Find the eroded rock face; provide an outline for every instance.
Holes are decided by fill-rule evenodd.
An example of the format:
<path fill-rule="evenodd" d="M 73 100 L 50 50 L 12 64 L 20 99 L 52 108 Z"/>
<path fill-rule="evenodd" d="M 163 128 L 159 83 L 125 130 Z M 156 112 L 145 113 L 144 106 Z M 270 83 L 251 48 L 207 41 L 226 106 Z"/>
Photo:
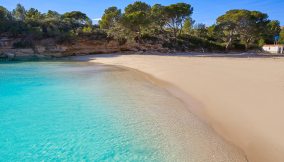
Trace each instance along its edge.
<path fill-rule="evenodd" d="M 9 38 L 5 37 L 0 37 L 0 49 L 7 48 L 13 47 L 11 46 L 16 42 L 20 40 L 16 38 L 14 39 Z"/>
<path fill-rule="evenodd" d="M 0 50 L 0 57 L 12 59 L 18 59 L 22 60 L 31 59 L 41 59 L 56 58 L 68 56 L 81 55 L 93 54 L 112 53 L 129 51 L 134 52 L 143 53 L 147 51 L 154 51 L 158 52 L 161 51 L 165 52 L 168 49 L 164 49 L 161 45 L 147 44 L 128 43 L 121 45 L 116 41 L 96 40 L 91 40 L 79 39 L 72 43 L 66 44 L 58 44 L 52 39 L 47 39 L 36 42 L 36 45 L 32 48 L 13 48 L 13 43 L 19 41 L 18 39 L 13 40 L 5 38 L 1 41 L 0 37 L 0 45 L 1 43 Z"/>
<path fill-rule="evenodd" d="M 16 55 L 12 53 L 4 53 L 4 54 L 7 58 L 11 59 L 15 58 Z"/>

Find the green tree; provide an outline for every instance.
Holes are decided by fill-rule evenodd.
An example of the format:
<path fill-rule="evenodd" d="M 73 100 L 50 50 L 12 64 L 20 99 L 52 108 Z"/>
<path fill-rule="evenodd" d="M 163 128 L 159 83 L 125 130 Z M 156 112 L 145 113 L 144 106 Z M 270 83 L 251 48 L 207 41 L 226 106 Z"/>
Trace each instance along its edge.
<path fill-rule="evenodd" d="M 6 36 L 18 36 L 18 35 L 23 33 L 27 31 L 26 26 L 22 20 L 21 22 L 20 20 L 21 16 L 23 21 L 25 16 L 25 10 L 22 6 L 18 4 L 16 9 L 11 12 L 9 11 L 5 8 L 1 6 L 0 7 L 0 35 L 4 34 Z M 14 16 L 16 15 L 15 14 L 20 16 L 18 17 Z M 16 17 L 17 19 L 17 21 L 16 22 Z M 20 14 L 21 13 L 23 14 Z"/>
<path fill-rule="evenodd" d="M 221 33 L 219 31 L 218 33 L 217 26 L 218 25 L 214 24 L 208 27 L 207 28 L 207 32 L 208 40 L 216 42 L 221 42 L 223 41 L 219 38 L 222 36 L 218 35 Z"/>
<path fill-rule="evenodd" d="M 109 38 L 116 40 L 122 45 L 129 41 L 131 41 L 135 40 L 136 35 L 134 35 L 132 31 L 127 28 L 124 27 L 121 23 L 117 23 L 116 25 L 108 30 L 107 29 L 107 34 Z"/>
<path fill-rule="evenodd" d="M 25 6 L 20 5 L 22 4 L 17 4 L 16 8 L 13 10 L 13 16 L 14 16 L 16 20 L 20 21 L 24 21 L 26 16 L 26 11 L 24 7 Z"/>
<path fill-rule="evenodd" d="M 137 12 L 143 12 L 147 13 L 150 12 L 151 8 L 151 6 L 146 3 L 139 1 L 134 2 L 133 4 L 129 4 L 125 9 L 125 14 L 129 14 Z"/>
<path fill-rule="evenodd" d="M 182 29 L 183 33 L 188 34 L 190 34 L 191 33 L 194 22 L 191 18 L 187 18 L 184 22 L 183 28 Z"/>
<path fill-rule="evenodd" d="M 217 19 L 217 24 L 215 28 L 216 33 L 218 33 L 220 39 L 224 42 L 225 42 L 225 47 L 227 51 L 231 46 L 234 41 L 237 40 L 238 36 L 238 34 L 236 30 L 236 24 L 230 21 L 227 21 L 223 20 L 223 17 Z"/>
<path fill-rule="evenodd" d="M 49 11 L 45 14 L 45 18 L 48 19 L 54 19 L 59 20 L 61 16 L 58 12 L 50 10 L 47 10 Z"/>
<path fill-rule="evenodd" d="M 33 26 L 39 26 L 41 25 L 41 21 L 42 21 L 44 17 L 43 16 L 37 9 L 32 8 L 30 9 L 27 11 L 26 10 L 25 22 L 30 25 Z"/>
<path fill-rule="evenodd" d="M 68 12 L 63 14 L 62 16 L 64 24 L 64 28 L 68 30 L 69 29 L 73 31 L 73 33 L 78 34 L 77 31 L 77 29 L 82 28 L 85 26 L 91 26 L 92 24 L 91 19 L 88 18 L 87 15 L 79 11 L 71 11 L 73 12 Z"/>
<path fill-rule="evenodd" d="M 275 35 L 279 34 L 280 30 L 281 32 L 280 22 L 277 20 L 273 20 L 269 22 L 267 26 L 268 31 L 272 34 Z"/>
<path fill-rule="evenodd" d="M 69 31 L 64 28 L 64 24 L 62 23 L 64 23 L 61 18 L 61 16 L 58 12 L 49 10 L 46 14 L 44 14 L 43 24 L 46 28 L 48 33 L 48 35 L 59 35 L 61 31 L 62 32 L 66 32 Z"/>
<path fill-rule="evenodd" d="M 45 34 L 47 31 L 44 25 L 43 24 L 44 17 L 37 9 L 33 8 L 30 9 L 26 11 L 25 19 L 24 21 L 27 26 L 29 30 L 29 32 L 33 37 L 37 37 L 38 38 L 42 36 L 44 32 Z"/>
<path fill-rule="evenodd" d="M 114 26 L 120 19 L 122 15 L 121 10 L 116 7 L 111 7 L 109 8 L 104 11 L 104 15 L 103 15 L 101 20 L 99 22 L 100 28 L 105 29 L 109 29 L 113 27 L 114 27 Z"/>
<path fill-rule="evenodd" d="M 0 6 L 0 25 L 1 23 L 0 28 L 0 34 L 7 31 L 8 27 L 9 29 L 10 21 L 12 20 L 10 12 L 5 8 L 2 6 Z"/>
<path fill-rule="evenodd" d="M 171 29 L 174 36 L 176 38 L 178 34 L 181 34 L 183 27 L 184 21 L 191 18 L 192 12 L 193 14 L 193 9 L 190 4 L 182 3 L 176 3 L 178 4 L 174 4 L 167 6 L 166 5 L 164 11 L 167 21 L 167 26 Z"/>
<path fill-rule="evenodd" d="M 274 36 L 279 35 L 279 34 L 281 31 L 280 22 L 276 20 L 273 20 L 268 23 L 266 28 L 265 29 L 266 32 L 263 34 L 263 38 L 262 38 L 264 41 L 264 43 L 273 43 L 274 41 Z"/>
<path fill-rule="evenodd" d="M 283 44 L 284 44 L 284 27 L 282 27 L 280 34 L 280 43 Z"/>
<path fill-rule="evenodd" d="M 43 16 L 37 9 L 32 8 L 30 9 L 26 12 L 26 19 L 31 20 L 39 21 L 40 20 L 44 17 Z"/>
<path fill-rule="evenodd" d="M 70 12 L 67 12 L 63 14 L 63 18 L 68 19 L 71 21 L 73 21 L 75 23 L 83 25 L 88 24 L 90 20 L 87 16 L 87 15 L 79 11 L 74 11 Z"/>
<path fill-rule="evenodd" d="M 128 5 L 125 9 L 125 12 L 122 16 L 122 25 L 126 28 L 128 28 L 136 37 L 137 35 L 138 40 L 140 39 L 142 30 L 144 29 L 151 23 L 150 18 L 150 14 L 151 6 L 143 2 L 137 1 L 132 4 Z"/>
<path fill-rule="evenodd" d="M 208 31 L 205 24 L 199 23 L 200 24 L 196 24 L 194 27 L 194 31 L 193 29 L 194 33 L 194 35 L 198 37 L 205 38 L 207 38 L 207 35 Z"/>
<path fill-rule="evenodd" d="M 160 4 L 154 4 L 156 5 L 152 6 L 151 11 L 151 17 L 152 23 L 154 28 L 160 30 L 160 31 L 164 31 L 164 26 L 166 25 L 167 21 L 167 19 L 165 15 L 165 6 L 163 6 Z"/>
<path fill-rule="evenodd" d="M 240 42 L 245 45 L 246 49 L 247 49 L 254 43 L 259 40 L 265 31 L 265 29 L 269 21 L 268 18 L 267 14 L 262 13 L 258 11 L 240 10 L 231 10 L 227 12 L 226 13 L 226 14 L 221 16 L 217 19 L 217 23 L 221 29 L 223 29 L 227 44 L 226 47 L 228 47 L 232 42 L 232 38 L 233 40 L 234 36 L 238 35 Z"/>

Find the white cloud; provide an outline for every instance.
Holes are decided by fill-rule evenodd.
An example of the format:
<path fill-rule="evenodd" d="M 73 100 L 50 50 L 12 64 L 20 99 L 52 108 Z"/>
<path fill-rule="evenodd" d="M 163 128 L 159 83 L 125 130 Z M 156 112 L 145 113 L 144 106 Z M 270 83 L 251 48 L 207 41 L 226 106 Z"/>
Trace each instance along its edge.
<path fill-rule="evenodd" d="M 102 19 L 100 18 L 95 18 L 91 20 L 95 21 L 100 21 Z"/>

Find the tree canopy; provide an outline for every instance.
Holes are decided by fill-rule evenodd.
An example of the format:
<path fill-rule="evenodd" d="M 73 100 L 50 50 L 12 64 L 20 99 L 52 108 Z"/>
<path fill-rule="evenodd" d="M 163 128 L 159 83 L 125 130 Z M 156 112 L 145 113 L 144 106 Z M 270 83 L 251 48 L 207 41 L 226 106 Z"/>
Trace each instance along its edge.
<path fill-rule="evenodd" d="M 193 13 L 193 9 L 190 4 L 182 3 L 176 3 L 178 4 L 174 4 L 167 6 L 165 6 L 164 11 L 165 9 L 164 13 L 166 17 L 167 21 L 167 26 L 171 28 L 174 35 L 176 37 L 178 33 L 180 34 L 184 24 L 185 20 L 190 19 L 191 14 Z"/>
<path fill-rule="evenodd" d="M 212 45 L 227 49 L 244 49 L 257 48 L 265 43 L 273 43 L 275 35 L 280 35 L 280 42 L 284 43 L 284 29 L 280 27 L 280 22 L 276 20 L 270 20 L 267 14 L 258 11 L 242 10 L 231 10 L 217 18 L 216 23 L 210 26 L 201 23 L 197 23 L 192 19 L 193 7 L 187 3 L 179 3 L 167 5 L 155 4 L 152 6 L 144 2 L 137 1 L 121 9 L 113 6 L 106 9 L 98 25 L 93 25 L 91 20 L 86 14 L 79 11 L 73 11 L 60 14 L 58 12 L 50 10 L 46 13 L 42 13 L 38 10 L 34 8 L 27 9 L 19 3 L 14 10 L 10 11 L 0 5 L 0 36 L 20 37 L 22 38 L 43 39 L 53 37 L 60 40 L 65 40 L 70 37 L 90 36 L 88 37 L 98 38 L 97 34 L 101 34 L 110 39 L 114 39 L 120 42 L 135 41 L 139 43 L 143 39 L 160 40 L 161 44 L 172 47 L 190 48 L 196 45 L 199 47 Z"/>
<path fill-rule="evenodd" d="M 284 27 L 282 27 L 282 29 L 279 35 L 280 35 L 280 43 L 284 44 Z"/>
<path fill-rule="evenodd" d="M 104 13 L 100 21 L 99 22 L 100 27 L 103 29 L 109 29 L 115 26 L 116 22 L 117 24 L 121 18 L 122 15 L 121 10 L 116 7 L 112 6 L 114 7 L 110 7 L 104 11 Z"/>
<path fill-rule="evenodd" d="M 143 29 L 147 28 L 150 23 L 150 14 L 151 6 L 143 2 L 139 1 L 129 4 L 125 9 L 125 11 L 123 15 L 122 14 L 122 18 L 121 22 L 123 26 L 127 28 L 131 31 L 138 36 L 140 36 Z"/>
<path fill-rule="evenodd" d="M 226 48 L 229 48 L 233 42 L 238 41 L 239 43 L 244 45 L 246 49 L 250 48 L 253 45 L 259 40 L 262 39 L 268 39 L 264 36 L 270 35 L 271 37 L 271 34 L 277 32 L 279 25 L 276 21 L 270 21 L 267 14 L 258 11 L 240 10 L 230 10 L 223 15 L 217 18 L 217 29 L 221 32 L 223 36 L 223 40 L 226 44 Z"/>

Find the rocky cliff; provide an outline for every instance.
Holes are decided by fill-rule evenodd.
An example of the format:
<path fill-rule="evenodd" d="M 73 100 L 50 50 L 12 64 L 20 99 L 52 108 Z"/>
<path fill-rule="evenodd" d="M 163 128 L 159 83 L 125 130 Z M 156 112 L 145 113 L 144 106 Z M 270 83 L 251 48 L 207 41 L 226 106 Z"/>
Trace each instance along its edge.
<path fill-rule="evenodd" d="M 80 39 L 67 43 L 60 44 L 56 43 L 53 39 L 46 39 L 38 41 L 34 43 L 33 47 L 19 48 L 20 47 L 14 48 L 14 44 L 21 41 L 21 39 L 13 38 L 14 39 L 4 38 L 0 38 L 0 59 L 28 60 L 33 59 L 45 59 L 63 57 L 67 56 L 82 55 L 92 54 L 109 53 L 124 52 L 129 51 L 133 52 L 154 51 L 164 52 L 168 51 L 161 46 L 162 45 L 148 44 L 126 43 L 122 45 L 118 42 L 113 40 L 112 41 L 102 40 L 94 40 Z"/>

